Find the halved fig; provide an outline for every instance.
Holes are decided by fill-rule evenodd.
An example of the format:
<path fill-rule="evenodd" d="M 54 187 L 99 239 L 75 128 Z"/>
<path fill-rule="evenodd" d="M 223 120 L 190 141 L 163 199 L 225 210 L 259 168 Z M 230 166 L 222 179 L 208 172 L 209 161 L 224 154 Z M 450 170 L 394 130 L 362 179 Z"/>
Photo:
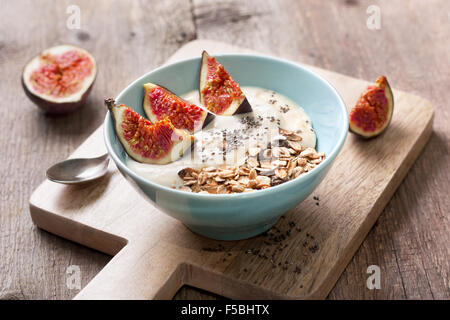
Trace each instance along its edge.
<path fill-rule="evenodd" d="M 194 139 L 187 131 L 175 128 L 167 117 L 153 124 L 133 110 L 125 105 L 115 105 L 114 99 L 106 99 L 105 103 L 112 114 L 114 121 L 115 132 L 129 156 L 141 163 L 158 164 L 166 164 L 174 161 L 178 159 L 192 146 Z"/>
<path fill-rule="evenodd" d="M 23 71 L 22 78 L 22 85 L 27 96 L 39 107 L 48 113 L 57 114 L 61 114 L 71 112 L 83 105 L 91 89 L 96 77 L 97 70 L 96 63 L 92 55 L 84 49 L 70 45 L 59 45 L 45 50 L 28 62 Z"/>
<path fill-rule="evenodd" d="M 203 106 L 213 113 L 219 115 L 231 115 L 250 112 L 253 111 L 249 103 L 237 82 L 236 83 L 222 65 L 213 57 L 209 56 L 207 52 L 203 50 L 201 65 L 199 87 L 200 100 Z"/>
<path fill-rule="evenodd" d="M 362 93 L 355 106 L 351 111 L 349 117 L 350 131 L 359 135 L 365 138 L 369 138 L 374 137 L 382 133 L 388 126 L 391 120 L 394 107 L 394 100 L 392 91 L 388 82 L 385 76 L 381 76 L 376 80 L 375 85 L 368 86 L 366 90 Z"/>
<path fill-rule="evenodd" d="M 144 84 L 145 93 L 143 101 L 143 108 L 146 115 L 152 122 L 156 122 L 162 119 L 169 118 L 174 126 L 179 129 L 183 129 L 193 133 L 205 127 L 214 118 L 213 114 L 199 107 L 184 100 L 165 88 L 152 83 Z"/>

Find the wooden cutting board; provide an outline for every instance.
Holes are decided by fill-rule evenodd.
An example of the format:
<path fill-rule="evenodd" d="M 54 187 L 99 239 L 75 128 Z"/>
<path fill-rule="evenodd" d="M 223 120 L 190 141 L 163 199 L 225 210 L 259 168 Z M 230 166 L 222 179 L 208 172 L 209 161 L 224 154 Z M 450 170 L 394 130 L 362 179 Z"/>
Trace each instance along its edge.
<path fill-rule="evenodd" d="M 45 181 L 35 190 L 30 199 L 30 213 L 35 224 L 39 227 L 60 236 L 114 256 L 105 268 L 77 295 L 76 299 L 170 299 L 184 283 L 227 297 L 238 299 L 300 299 L 325 298 L 341 274 L 424 146 L 432 132 L 433 107 L 428 101 L 411 94 L 394 90 L 395 108 L 391 125 L 381 137 L 366 141 L 349 134 L 345 144 L 328 175 L 312 195 L 297 207 L 284 215 L 269 233 L 242 241 L 219 241 L 207 239 L 191 232 L 182 224 L 159 211 L 137 193 L 111 164 L 109 175 L 95 183 L 81 186 L 67 186 Z M 368 82 L 310 66 L 306 66 L 331 82 L 336 87 L 350 109 Z M 220 43 L 202 40 L 196 40 L 182 47 L 168 61 L 200 56 L 203 49 L 213 54 L 250 51 Z M 105 152 L 102 128 L 98 128 L 70 157 L 95 157 Z"/>

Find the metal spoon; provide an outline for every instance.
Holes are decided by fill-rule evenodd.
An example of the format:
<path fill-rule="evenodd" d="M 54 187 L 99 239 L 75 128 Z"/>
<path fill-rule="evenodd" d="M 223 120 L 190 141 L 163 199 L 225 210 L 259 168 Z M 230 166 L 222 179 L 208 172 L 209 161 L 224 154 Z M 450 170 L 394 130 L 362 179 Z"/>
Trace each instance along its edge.
<path fill-rule="evenodd" d="M 48 179 L 55 182 L 65 184 L 79 184 L 97 179 L 105 175 L 107 171 L 109 163 L 109 157 L 107 153 L 97 158 L 81 158 L 65 160 L 54 165 L 47 170 L 46 174 Z"/>

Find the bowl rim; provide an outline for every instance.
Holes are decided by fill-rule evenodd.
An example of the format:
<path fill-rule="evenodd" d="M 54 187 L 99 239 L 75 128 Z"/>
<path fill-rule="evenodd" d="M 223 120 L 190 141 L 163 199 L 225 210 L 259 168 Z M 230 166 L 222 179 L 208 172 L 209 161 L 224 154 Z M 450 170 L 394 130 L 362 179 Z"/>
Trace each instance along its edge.
<path fill-rule="evenodd" d="M 204 201 L 210 199 L 248 199 L 256 197 L 263 196 L 289 189 L 318 174 L 327 167 L 331 165 L 333 161 L 342 148 L 347 136 L 349 124 L 347 108 L 341 96 L 334 86 L 330 84 L 327 80 L 314 72 L 296 63 L 285 59 L 262 54 L 240 53 L 232 53 L 228 54 L 213 54 L 216 58 L 227 57 L 246 57 L 260 59 L 273 60 L 279 63 L 286 64 L 291 67 L 296 68 L 316 78 L 332 91 L 337 98 L 339 110 L 344 113 L 344 122 L 340 131 L 338 142 L 331 151 L 319 165 L 312 170 L 282 184 L 261 190 L 245 193 L 221 194 L 204 194 L 182 191 L 153 182 L 139 175 L 133 171 L 124 163 L 120 159 L 113 149 L 108 132 L 108 127 L 113 120 L 109 110 L 107 111 L 103 125 L 103 132 L 104 140 L 108 153 L 122 172 L 124 172 L 138 182 L 171 193 L 178 196 L 191 197 Z M 200 63 L 201 57 L 195 57 L 193 58 L 182 59 L 169 63 L 165 64 L 150 71 L 139 77 L 123 89 L 116 97 L 116 101 L 120 99 L 130 88 L 136 85 L 151 74 L 168 67 L 175 67 L 182 64 L 197 61 Z"/>

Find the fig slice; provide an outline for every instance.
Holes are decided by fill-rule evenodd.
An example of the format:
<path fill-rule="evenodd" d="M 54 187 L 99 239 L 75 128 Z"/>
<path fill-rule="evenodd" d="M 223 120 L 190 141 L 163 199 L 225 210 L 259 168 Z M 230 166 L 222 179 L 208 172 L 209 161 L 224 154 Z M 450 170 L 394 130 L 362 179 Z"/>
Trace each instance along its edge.
<path fill-rule="evenodd" d="M 116 134 L 128 155 L 138 162 L 152 164 L 166 164 L 174 161 L 180 158 L 192 145 L 195 139 L 187 131 L 175 128 L 167 117 L 153 124 L 132 109 L 125 105 L 115 105 L 114 99 L 106 99 L 105 103 L 111 113 L 114 120 L 114 126 Z"/>
<path fill-rule="evenodd" d="M 84 49 L 71 45 L 60 45 L 45 50 L 28 62 L 25 67 L 22 74 L 22 85 L 27 96 L 39 107 L 48 113 L 57 114 L 62 114 L 71 112 L 83 105 L 91 89 L 97 74 L 97 69 L 95 60 L 91 54 Z"/>
<path fill-rule="evenodd" d="M 359 98 L 355 106 L 351 111 L 349 115 L 349 127 L 350 131 L 365 138 L 369 138 L 374 137 L 382 133 L 388 126 L 392 117 L 394 106 L 394 100 L 392 91 L 388 82 L 385 76 L 380 76 L 373 85 L 368 86 Z"/>
<path fill-rule="evenodd" d="M 251 112 L 252 108 L 237 82 L 233 80 L 233 79 L 225 69 L 223 65 L 218 62 L 215 58 L 210 56 L 206 51 L 203 51 L 202 56 L 200 72 L 199 87 L 200 101 L 204 107 L 214 114 L 228 116 L 236 114 Z"/>
<path fill-rule="evenodd" d="M 151 83 L 144 84 L 145 93 L 143 101 L 143 108 L 146 115 L 153 123 L 165 118 L 169 118 L 172 123 L 176 128 L 186 130 L 193 133 L 205 127 L 215 116 L 211 113 L 179 97 L 167 89 L 158 85 Z"/>

